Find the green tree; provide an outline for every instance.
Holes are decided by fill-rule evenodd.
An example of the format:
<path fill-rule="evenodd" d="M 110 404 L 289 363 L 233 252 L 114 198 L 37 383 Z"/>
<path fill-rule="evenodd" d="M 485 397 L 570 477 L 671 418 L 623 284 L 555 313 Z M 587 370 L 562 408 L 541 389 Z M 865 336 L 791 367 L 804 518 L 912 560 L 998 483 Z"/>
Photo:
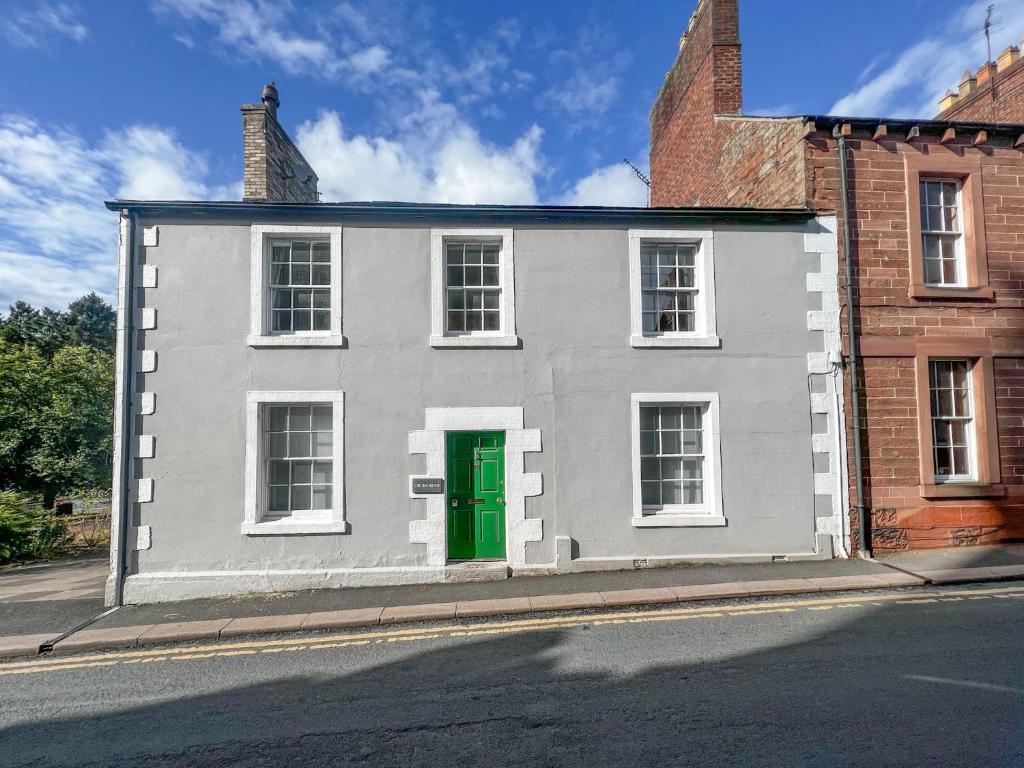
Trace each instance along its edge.
<path fill-rule="evenodd" d="M 0 337 L 0 488 L 13 488 L 32 491 L 42 490 L 31 464 L 31 453 L 38 440 L 39 419 L 47 400 L 47 362 L 38 349 L 29 345 L 11 343 Z"/>
<path fill-rule="evenodd" d="M 28 344 L 37 345 L 43 333 L 45 322 L 41 313 L 26 302 L 20 300 L 11 306 L 7 319 L 0 319 L 0 338 L 12 344 Z"/>
<path fill-rule="evenodd" d="M 69 343 L 88 346 L 113 354 L 115 345 L 116 312 L 114 308 L 93 292 L 69 304 L 67 311 L 64 315 L 67 329 Z"/>
<path fill-rule="evenodd" d="M 84 344 L 61 348 L 54 356 L 50 366 L 43 406 L 39 415 L 37 430 L 38 443 L 30 455 L 31 468 L 41 483 L 48 502 L 53 494 L 77 488 L 109 488 L 111 484 L 114 373 L 114 361 L 110 354 Z"/>

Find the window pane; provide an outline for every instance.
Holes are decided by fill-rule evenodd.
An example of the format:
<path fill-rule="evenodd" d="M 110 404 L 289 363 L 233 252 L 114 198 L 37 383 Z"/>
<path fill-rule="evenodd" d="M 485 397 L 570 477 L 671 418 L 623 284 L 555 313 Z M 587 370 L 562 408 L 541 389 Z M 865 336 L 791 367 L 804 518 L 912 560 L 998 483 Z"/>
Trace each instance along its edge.
<path fill-rule="evenodd" d="M 682 485 L 680 481 L 668 481 L 662 483 L 662 503 L 666 505 L 682 503 Z"/>
<path fill-rule="evenodd" d="M 663 431 L 661 434 L 661 454 L 676 455 L 681 454 L 681 433 L 677 431 Z"/>
<path fill-rule="evenodd" d="M 268 483 L 272 485 L 286 485 L 290 482 L 289 471 L 289 465 L 287 461 L 273 460 L 268 462 Z"/>
<path fill-rule="evenodd" d="M 293 285 L 309 285 L 310 283 L 311 272 L 309 264 L 293 264 L 291 270 L 291 281 Z"/>
<path fill-rule="evenodd" d="M 655 265 L 657 260 L 656 250 L 653 246 L 647 245 L 641 245 L 641 267 L 651 267 Z"/>
<path fill-rule="evenodd" d="M 459 244 L 446 244 L 446 264 L 450 266 L 462 264 L 462 246 Z"/>
<path fill-rule="evenodd" d="M 464 283 L 463 267 L 453 267 L 449 266 L 447 270 L 447 285 L 454 287 L 462 286 Z"/>
<path fill-rule="evenodd" d="M 294 241 L 292 244 L 292 250 L 291 257 L 293 262 L 310 262 L 310 243 L 307 241 Z"/>
<path fill-rule="evenodd" d="M 289 509 L 289 490 L 288 486 L 279 486 L 268 488 L 268 512 L 287 512 Z"/>
<path fill-rule="evenodd" d="M 466 266 L 464 274 L 465 280 L 465 284 L 468 286 L 478 286 L 482 285 L 482 268 L 479 266 Z"/>
<path fill-rule="evenodd" d="M 288 437 L 286 433 L 273 433 L 268 436 L 267 448 L 269 457 L 274 458 L 282 458 L 287 456 L 287 443 Z"/>
<path fill-rule="evenodd" d="M 467 309 L 473 309 L 475 310 L 482 309 L 483 303 L 483 293 L 480 291 L 466 291 Z"/>
<path fill-rule="evenodd" d="M 312 284 L 317 285 L 330 285 L 331 277 L 331 268 L 330 264 L 315 264 L 312 269 Z"/>
<path fill-rule="evenodd" d="M 287 418 L 288 410 L 287 406 L 271 406 L 266 409 L 267 417 L 267 425 L 268 431 L 285 431 L 287 428 Z"/>
<path fill-rule="evenodd" d="M 310 433 L 307 432 L 303 433 L 288 433 L 288 457 L 309 457 L 311 454 L 310 437 Z"/>
<path fill-rule="evenodd" d="M 326 510 L 331 509 L 332 504 L 331 499 L 331 492 L 332 490 L 330 485 L 315 485 L 312 489 L 312 508 L 318 510 Z"/>
<path fill-rule="evenodd" d="M 924 269 L 925 273 L 924 278 L 926 283 L 931 284 L 940 284 L 944 282 L 943 266 L 941 260 L 928 258 L 924 259 Z"/>
<path fill-rule="evenodd" d="M 311 328 L 311 313 L 307 310 L 298 310 L 293 313 L 293 330 L 299 331 L 310 330 Z"/>
<path fill-rule="evenodd" d="M 312 455 L 318 457 L 331 457 L 333 440 L 331 432 L 314 432 L 312 435 L 312 442 L 313 450 Z"/>
<path fill-rule="evenodd" d="M 484 314 L 484 330 L 489 331 L 496 331 L 500 330 L 500 314 L 496 311 L 486 311 Z"/>
<path fill-rule="evenodd" d="M 468 243 L 464 245 L 465 259 L 465 264 L 481 264 L 482 248 L 480 243 Z"/>
<path fill-rule="evenodd" d="M 291 431 L 304 430 L 309 430 L 311 421 L 311 412 L 312 410 L 310 406 L 291 406 L 289 409 L 289 428 Z"/>
<path fill-rule="evenodd" d="M 660 466 L 659 459 L 655 458 L 645 458 L 641 460 L 641 480 L 655 480 L 660 479 Z"/>
<path fill-rule="evenodd" d="M 655 313 L 644 313 L 643 318 L 643 329 L 644 333 L 656 333 L 658 329 L 658 315 Z"/>
<path fill-rule="evenodd" d="M 291 510 L 311 510 L 311 490 L 309 485 L 301 486 L 292 486 L 291 491 Z"/>
<path fill-rule="evenodd" d="M 657 287 L 657 270 L 653 268 L 643 268 L 641 272 L 642 284 L 642 288 L 647 289 L 652 289 Z"/>
<path fill-rule="evenodd" d="M 699 482 L 684 482 L 683 487 L 683 504 L 698 505 L 703 504 L 703 484 Z"/>
<path fill-rule="evenodd" d="M 499 285 L 499 272 L 497 267 L 483 267 L 483 279 L 484 285 L 491 286 L 495 286 Z"/>
<path fill-rule="evenodd" d="M 272 318 L 272 331 L 290 331 L 292 326 L 291 319 L 291 312 L 288 310 L 274 310 Z"/>
<path fill-rule="evenodd" d="M 290 271 L 288 264 L 272 264 L 271 269 L 271 275 L 270 279 L 272 285 L 284 285 L 288 283 Z"/>
<path fill-rule="evenodd" d="M 658 418 L 658 408 L 651 406 L 640 406 L 640 424 L 642 430 L 653 430 L 657 429 L 659 425 Z"/>
<path fill-rule="evenodd" d="M 703 461 L 699 459 L 684 459 L 682 462 L 682 475 L 685 480 L 698 480 L 702 479 L 702 475 Z"/>
<path fill-rule="evenodd" d="M 449 309 L 463 309 L 465 305 L 464 301 L 465 301 L 464 291 L 461 289 L 449 289 L 447 293 L 448 304 L 447 305 Z"/>
<path fill-rule="evenodd" d="M 500 295 L 500 291 L 488 291 L 484 293 L 484 309 L 499 309 Z"/>
<path fill-rule="evenodd" d="M 642 431 L 640 434 L 641 455 L 656 455 L 658 446 L 657 436 L 657 432 L 652 432 Z"/>
<path fill-rule="evenodd" d="M 312 484 L 328 484 L 332 482 L 332 464 L 329 462 L 318 461 L 313 464 L 312 475 Z"/>
<path fill-rule="evenodd" d="M 329 263 L 330 261 L 330 246 L 329 242 L 318 242 L 313 244 L 312 253 L 312 262 Z"/>
<path fill-rule="evenodd" d="M 330 308 L 330 291 L 321 289 L 313 291 L 313 306 L 317 308 Z"/>
<path fill-rule="evenodd" d="M 308 484 L 311 482 L 312 470 L 312 462 L 291 462 L 292 470 L 291 482 L 294 484 Z"/>
<path fill-rule="evenodd" d="M 482 318 L 480 312 L 466 312 L 466 331 L 477 331 L 482 330 Z"/>
<path fill-rule="evenodd" d="M 281 263 L 288 262 L 290 258 L 290 245 L 285 242 L 273 242 L 271 256 L 273 263 Z"/>
<path fill-rule="evenodd" d="M 660 409 L 660 413 L 661 421 L 660 425 L 662 429 L 671 430 L 677 430 L 681 428 L 681 408 L 677 406 L 675 407 L 664 407 Z"/>
<path fill-rule="evenodd" d="M 314 406 L 311 410 L 311 425 L 314 430 L 329 431 L 333 428 L 332 419 L 332 406 Z"/>
<path fill-rule="evenodd" d="M 465 330 L 465 314 L 461 311 L 450 311 L 448 314 L 448 330 L 453 331 L 460 332 Z"/>
<path fill-rule="evenodd" d="M 660 497 L 660 482 L 644 482 L 641 484 L 642 492 L 642 504 L 645 506 L 660 506 L 661 502 Z"/>
<path fill-rule="evenodd" d="M 330 315 L 328 310 L 315 310 L 313 314 L 313 329 L 319 331 L 330 331 Z"/>
<path fill-rule="evenodd" d="M 293 300 L 295 308 L 309 308 L 312 303 L 312 290 L 295 290 L 293 293 Z"/>
<path fill-rule="evenodd" d="M 486 266 L 488 264 L 497 265 L 499 262 L 499 248 L 495 245 L 485 245 L 483 249 L 483 262 Z"/>
<path fill-rule="evenodd" d="M 681 479 L 681 467 L 680 460 L 670 458 L 666 459 L 662 458 L 660 466 L 662 479 Z"/>

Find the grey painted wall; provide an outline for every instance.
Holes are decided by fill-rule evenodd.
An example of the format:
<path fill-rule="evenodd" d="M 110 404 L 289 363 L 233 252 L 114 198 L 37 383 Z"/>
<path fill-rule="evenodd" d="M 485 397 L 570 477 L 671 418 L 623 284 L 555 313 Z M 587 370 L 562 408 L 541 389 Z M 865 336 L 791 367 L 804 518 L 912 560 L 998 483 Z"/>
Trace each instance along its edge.
<path fill-rule="evenodd" d="M 807 352 L 821 352 L 821 338 L 807 330 L 807 311 L 820 308 L 820 296 L 807 293 L 806 274 L 820 270 L 820 258 L 804 250 L 804 233 L 815 231 L 815 222 L 715 228 L 717 319 L 722 349 L 631 349 L 627 229 L 530 225 L 515 228 L 517 328 L 522 349 L 432 349 L 430 345 L 430 228 L 343 223 L 343 327 L 347 349 L 270 349 L 249 347 L 250 221 L 141 221 L 141 226 L 159 225 L 159 246 L 143 249 L 142 262 L 159 266 L 159 286 L 141 291 L 142 303 L 158 310 L 157 328 L 140 334 L 138 347 L 158 352 L 157 371 L 140 375 L 137 389 L 156 393 L 156 413 L 135 418 L 133 432 L 156 435 L 156 458 L 136 460 L 136 477 L 154 478 L 154 501 L 135 505 L 133 525 L 151 526 L 152 548 L 132 553 L 131 573 L 292 570 L 424 565 L 424 545 L 409 543 L 409 520 L 424 516 L 420 501 L 408 499 L 408 476 L 424 471 L 424 456 L 408 454 L 408 432 L 422 428 L 425 407 L 524 406 L 526 427 L 542 430 L 543 452 L 526 454 L 526 471 L 544 474 L 544 494 L 526 500 L 527 515 L 544 520 L 544 540 L 527 545 L 527 562 L 543 566 L 555 561 L 555 536 L 572 536 L 581 558 L 722 556 L 811 553 L 815 548 L 814 492 Z M 243 516 L 246 392 L 252 390 L 336 390 L 345 391 L 347 535 L 243 536 L 239 529 Z M 721 398 L 722 484 L 726 528 L 632 528 L 630 393 L 716 390 Z"/>

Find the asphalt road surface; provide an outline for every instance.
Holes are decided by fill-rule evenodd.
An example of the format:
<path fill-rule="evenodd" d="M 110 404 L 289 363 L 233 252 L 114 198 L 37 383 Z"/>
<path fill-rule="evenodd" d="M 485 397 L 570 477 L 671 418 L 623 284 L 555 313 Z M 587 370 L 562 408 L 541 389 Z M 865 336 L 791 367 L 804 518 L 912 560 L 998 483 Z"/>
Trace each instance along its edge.
<path fill-rule="evenodd" d="M 634 611 L 454 622 L 327 634 L 243 639 L 207 644 L 0 663 L 0 766 L 118 765 L 131 766 L 606 766 L 1024 766 L 1024 583 L 642 608 Z"/>

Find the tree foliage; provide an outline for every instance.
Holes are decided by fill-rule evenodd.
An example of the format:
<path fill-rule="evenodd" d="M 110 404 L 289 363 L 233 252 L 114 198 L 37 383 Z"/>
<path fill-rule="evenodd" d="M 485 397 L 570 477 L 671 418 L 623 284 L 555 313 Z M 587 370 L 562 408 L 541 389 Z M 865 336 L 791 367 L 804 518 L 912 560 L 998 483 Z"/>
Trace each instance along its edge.
<path fill-rule="evenodd" d="M 6 318 L 0 318 L 0 488 L 42 493 L 49 502 L 55 495 L 80 488 L 109 489 L 111 480 L 114 374 L 114 341 L 115 313 L 111 307 L 94 293 L 73 302 L 65 312 L 37 310 L 25 302 L 15 302 Z"/>

